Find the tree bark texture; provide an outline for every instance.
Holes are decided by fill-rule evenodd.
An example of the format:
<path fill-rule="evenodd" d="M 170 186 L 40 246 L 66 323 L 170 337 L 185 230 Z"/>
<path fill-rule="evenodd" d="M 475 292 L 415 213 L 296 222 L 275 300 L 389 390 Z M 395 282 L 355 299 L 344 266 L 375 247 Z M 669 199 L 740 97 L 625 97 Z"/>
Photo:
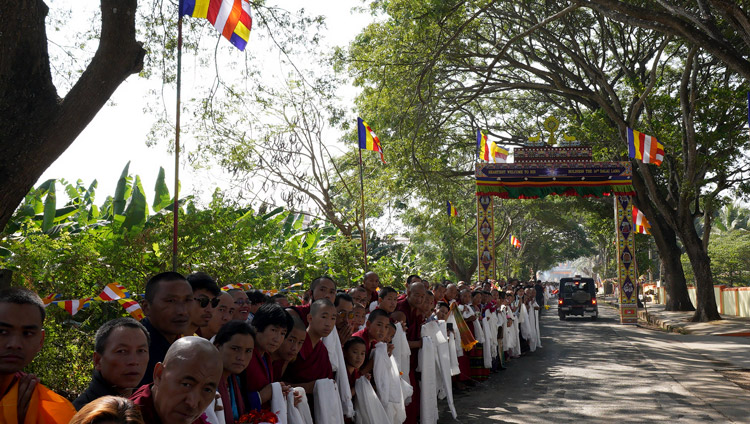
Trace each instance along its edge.
<path fill-rule="evenodd" d="M 64 152 L 91 121 L 122 82 L 130 75 L 142 70 L 145 51 L 135 37 L 136 0 L 101 0 L 102 23 L 99 46 L 89 65 L 64 99 L 59 97 L 51 76 L 45 25 L 48 8 L 42 0 L 0 0 L 0 9 L 3 13 L 0 25 L 0 231 L 4 228 L 16 208 L 44 171 Z"/>
<path fill-rule="evenodd" d="M 651 233 L 656 244 L 660 261 L 664 268 L 664 273 L 660 277 L 665 284 L 666 298 L 665 310 L 670 311 L 694 311 L 695 309 L 689 297 L 685 276 L 681 261 L 681 252 L 675 231 L 669 226 L 662 216 L 657 213 L 650 202 L 647 188 L 639 173 L 635 172 L 633 178 L 633 184 L 636 189 L 637 194 L 634 200 L 636 205 L 644 214 L 651 226 Z"/>

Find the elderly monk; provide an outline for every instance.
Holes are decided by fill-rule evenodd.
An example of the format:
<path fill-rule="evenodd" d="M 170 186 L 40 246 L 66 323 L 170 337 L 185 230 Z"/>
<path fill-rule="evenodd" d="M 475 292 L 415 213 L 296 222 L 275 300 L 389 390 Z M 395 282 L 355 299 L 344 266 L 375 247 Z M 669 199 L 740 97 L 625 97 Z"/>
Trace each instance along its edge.
<path fill-rule="evenodd" d="M 153 383 L 143 386 L 129 398 L 138 406 L 146 424 L 179 424 L 202 423 L 200 416 L 214 399 L 222 374 L 223 368 L 217 348 L 207 340 L 196 336 L 191 336 L 178 339 L 171 345 L 162 362 L 157 363 L 154 369 Z"/>

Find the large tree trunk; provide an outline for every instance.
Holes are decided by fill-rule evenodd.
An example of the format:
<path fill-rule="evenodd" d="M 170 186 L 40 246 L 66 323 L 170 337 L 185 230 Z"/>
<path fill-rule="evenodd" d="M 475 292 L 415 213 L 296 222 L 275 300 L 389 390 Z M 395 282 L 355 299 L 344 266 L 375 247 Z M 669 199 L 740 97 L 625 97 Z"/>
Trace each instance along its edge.
<path fill-rule="evenodd" d="M 694 311 L 695 309 L 689 297 L 683 268 L 681 262 L 681 251 L 677 242 L 677 237 L 675 232 L 651 204 L 648 193 L 648 189 L 639 172 L 634 172 L 633 179 L 633 184 L 636 189 L 635 204 L 644 214 L 651 225 L 651 230 L 657 249 L 658 254 L 664 267 L 664 273 L 661 277 L 665 283 L 666 301 L 665 309 L 669 311 Z"/>
<path fill-rule="evenodd" d="M 703 322 L 721 319 L 716 303 L 713 284 L 713 280 L 710 265 L 710 258 L 695 230 L 695 227 L 690 223 L 684 222 L 681 226 L 680 234 L 691 264 L 695 278 L 696 292 L 696 309 L 691 321 L 696 322 Z"/>
<path fill-rule="evenodd" d="M 45 23 L 48 8 L 42 0 L 1 0 L 0 5 L 4 17 L 0 20 L 0 231 L 4 228 L 16 208 L 40 176 L 72 143 L 126 78 L 142 69 L 145 51 L 135 37 L 136 0 L 101 0 L 102 23 L 99 46 L 89 65 L 66 96 L 60 99 L 51 77 Z"/>

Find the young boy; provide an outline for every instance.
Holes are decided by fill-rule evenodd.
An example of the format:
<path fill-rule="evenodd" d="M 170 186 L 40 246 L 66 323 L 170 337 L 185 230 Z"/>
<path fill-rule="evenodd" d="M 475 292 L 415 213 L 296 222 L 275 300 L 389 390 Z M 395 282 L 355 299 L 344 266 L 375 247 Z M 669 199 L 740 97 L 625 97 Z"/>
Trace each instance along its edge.
<path fill-rule="evenodd" d="M 366 318 L 366 311 L 365 307 L 355 301 L 352 312 L 354 317 L 351 320 L 352 328 L 355 332 L 359 331 L 361 327 L 365 324 Z"/>
<path fill-rule="evenodd" d="M 312 394 L 314 390 L 315 380 L 334 377 L 327 349 L 321 339 L 327 336 L 335 329 L 336 317 L 336 308 L 329 299 L 319 299 L 312 303 L 308 317 L 309 325 L 307 329 L 307 335 L 295 361 L 289 364 L 284 375 L 284 381 L 296 386 L 302 387 L 307 394 Z"/>
<path fill-rule="evenodd" d="M 281 381 L 285 371 L 289 364 L 296 358 L 304 343 L 307 336 L 306 329 L 303 322 L 298 318 L 293 318 L 294 325 L 278 349 L 270 355 L 272 362 L 273 373 L 275 381 Z"/>
<path fill-rule="evenodd" d="M 378 309 L 383 309 L 389 314 L 393 312 L 396 307 L 398 294 L 396 290 L 391 287 L 387 286 L 381 289 L 379 293 Z"/>
<path fill-rule="evenodd" d="M 363 365 L 366 357 L 367 344 L 361 337 L 352 337 L 344 343 L 343 350 L 344 359 L 346 364 L 352 397 L 355 397 L 355 383 L 357 379 L 362 376 L 360 369 Z"/>
<path fill-rule="evenodd" d="M 365 328 L 353 334 L 353 337 L 360 337 L 365 341 L 366 345 L 365 358 L 366 360 L 360 371 L 367 373 L 371 372 L 374 365 L 374 362 L 370 356 L 371 351 L 377 342 L 384 341 L 386 336 L 386 330 L 389 323 L 389 319 L 388 315 L 384 310 L 376 309 L 371 312 L 368 318 Z"/>

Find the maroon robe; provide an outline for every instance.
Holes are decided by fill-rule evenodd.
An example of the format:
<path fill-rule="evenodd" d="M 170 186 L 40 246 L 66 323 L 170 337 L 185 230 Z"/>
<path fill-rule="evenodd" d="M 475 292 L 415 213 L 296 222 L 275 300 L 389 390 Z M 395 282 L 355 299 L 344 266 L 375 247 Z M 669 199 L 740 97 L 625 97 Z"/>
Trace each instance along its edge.
<path fill-rule="evenodd" d="M 309 327 L 308 316 L 310 313 L 311 307 L 311 303 L 303 305 L 297 306 L 291 306 L 286 309 L 291 309 L 295 311 L 306 327 Z"/>
<path fill-rule="evenodd" d="M 142 386 L 130 396 L 130 400 L 135 404 L 140 412 L 145 424 L 164 424 L 159 417 L 155 408 L 152 387 L 154 383 Z M 205 424 L 206 422 L 201 416 L 191 424 Z"/>
<path fill-rule="evenodd" d="M 244 372 L 245 376 L 246 388 L 247 409 L 257 409 L 261 406 L 257 404 L 259 397 L 258 392 L 273 382 L 273 372 L 269 355 L 267 353 L 260 355 L 258 350 L 256 349 L 248 366 Z M 270 399 L 261 399 L 262 403 L 266 405 Z"/>
<path fill-rule="evenodd" d="M 414 391 L 412 397 L 412 402 L 406 406 L 406 412 L 407 416 L 405 424 L 416 424 L 419 418 L 420 404 L 420 392 L 419 379 L 416 373 L 416 369 L 418 361 L 419 348 L 411 348 L 409 379 Z M 406 315 L 407 329 L 406 335 L 408 341 L 414 341 L 421 340 L 421 327 L 424 321 L 420 311 L 410 306 L 408 302 L 408 298 L 405 297 L 397 302 L 396 311 L 401 311 Z"/>
<path fill-rule="evenodd" d="M 362 338 L 365 342 L 366 347 L 365 358 L 365 364 L 370 358 L 370 354 L 375 345 L 377 341 L 371 338 L 368 331 L 367 327 L 354 333 L 351 337 L 358 337 Z"/>
<path fill-rule="evenodd" d="M 308 334 L 300 351 L 295 361 L 291 362 L 288 366 L 284 376 L 284 381 L 293 384 L 306 383 L 320 379 L 329 378 L 333 379 L 333 373 L 327 349 L 321 339 L 313 348 L 311 340 Z"/>

